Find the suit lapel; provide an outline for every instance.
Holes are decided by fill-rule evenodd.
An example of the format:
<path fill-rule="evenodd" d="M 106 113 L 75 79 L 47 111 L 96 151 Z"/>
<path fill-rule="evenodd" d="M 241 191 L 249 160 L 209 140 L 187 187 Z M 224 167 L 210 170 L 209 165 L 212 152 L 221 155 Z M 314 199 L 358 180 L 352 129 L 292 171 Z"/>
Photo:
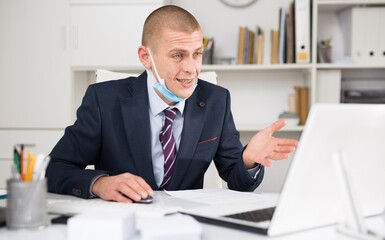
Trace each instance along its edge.
<path fill-rule="evenodd" d="M 204 99 L 198 95 L 199 89 L 198 85 L 194 93 L 186 102 L 184 113 L 184 121 L 182 134 L 180 146 L 178 151 L 174 169 L 172 175 L 170 182 L 166 188 L 172 190 L 177 189 L 185 176 L 186 172 L 189 167 L 199 139 L 202 129 L 204 122 L 205 109 L 204 104 Z"/>
<path fill-rule="evenodd" d="M 148 107 L 147 78 L 147 76 L 145 72 L 129 85 L 128 90 L 128 97 L 121 100 L 121 108 L 123 121 L 130 151 L 133 162 L 137 171 L 137 175 L 141 176 L 146 179 L 146 181 L 153 189 L 157 189 L 153 171 L 151 147 L 151 134 Z"/>

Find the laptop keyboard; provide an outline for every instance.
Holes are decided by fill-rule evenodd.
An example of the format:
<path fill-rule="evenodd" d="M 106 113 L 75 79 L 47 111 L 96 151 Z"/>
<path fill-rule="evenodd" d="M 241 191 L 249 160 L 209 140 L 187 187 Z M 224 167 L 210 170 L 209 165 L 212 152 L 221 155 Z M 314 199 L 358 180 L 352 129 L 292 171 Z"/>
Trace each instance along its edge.
<path fill-rule="evenodd" d="M 271 220 L 275 209 L 275 207 L 270 207 L 272 208 L 261 209 L 245 212 L 234 214 L 224 216 L 224 217 L 235 218 L 233 219 L 244 220 L 254 222 L 258 222 Z"/>

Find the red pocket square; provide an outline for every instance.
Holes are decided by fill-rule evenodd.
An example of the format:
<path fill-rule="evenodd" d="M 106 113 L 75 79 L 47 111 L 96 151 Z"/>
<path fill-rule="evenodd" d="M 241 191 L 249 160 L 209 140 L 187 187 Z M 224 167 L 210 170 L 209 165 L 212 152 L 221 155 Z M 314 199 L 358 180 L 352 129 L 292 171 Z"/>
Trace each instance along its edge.
<path fill-rule="evenodd" d="M 217 139 L 217 137 L 215 137 L 213 138 L 199 142 L 198 141 L 198 145 L 201 144 L 213 141 Z"/>

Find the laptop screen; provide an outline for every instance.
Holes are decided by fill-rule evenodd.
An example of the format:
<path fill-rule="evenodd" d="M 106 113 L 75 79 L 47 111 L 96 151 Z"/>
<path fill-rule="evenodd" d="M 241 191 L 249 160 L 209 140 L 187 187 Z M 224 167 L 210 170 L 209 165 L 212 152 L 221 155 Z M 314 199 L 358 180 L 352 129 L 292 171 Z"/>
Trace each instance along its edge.
<path fill-rule="evenodd" d="M 282 190 L 268 233 L 274 235 L 306 229 L 345 221 L 349 216 L 349 209 L 345 209 L 346 199 L 344 185 L 341 181 L 341 173 L 333 156 L 338 149 L 344 153 L 347 164 L 347 169 L 351 176 L 351 184 L 357 194 L 357 201 L 364 216 L 379 214 L 384 210 L 385 202 L 385 160 L 383 152 L 385 148 L 384 136 L 385 132 L 385 105 L 345 104 L 317 104 L 312 107 Z"/>

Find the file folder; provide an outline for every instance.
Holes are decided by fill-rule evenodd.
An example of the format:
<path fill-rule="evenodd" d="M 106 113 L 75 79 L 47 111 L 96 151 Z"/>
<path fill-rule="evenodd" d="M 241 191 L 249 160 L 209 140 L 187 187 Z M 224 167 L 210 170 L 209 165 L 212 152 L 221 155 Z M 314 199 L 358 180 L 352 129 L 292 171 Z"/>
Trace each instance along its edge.
<path fill-rule="evenodd" d="M 380 53 L 379 50 L 379 33 L 380 29 L 379 24 L 379 8 L 362 8 L 360 7 L 352 9 L 352 45 L 353 59 L 358 63 L 374 63 L 378 62 Z"/>
<path fill-rule="evenodd" d="M 385 8 L 384 6 L 381 10 L 380 15 L 380 36 L 379 41 L 380 39 L 380 62 L 383 64 L 385 64 L 385 26 Z"/>
<path fill-rule="evenodd" d="M 285 28 L 286 19 L 285 14 L 286 16 L 286 12 L 285 8 L 280 8 L 279 14 L 280 12 L 280 19 L 279 17 L 280 22 L 279 27 L 279 64 L 284 64 L 285 62 Z"/>
<path fill-rule="evenodd" d="M 385 7 L 353 7 L 355 8 L 348 9 L 340 13 L 341 21 L 347 26 L 344 26 L 344 34 L 347 35 L 347 39 L 350 39 L 350 44 L 348 43 L 345 50 L 347 54 L 351 56 L 355 63 L 368 64 L 374 64 L 385 63 L 385 28 L 383 27 L 385 23 Z"/>
<path fill-rule="evenodd" d="M 310 63 L 310 25 L 311 21 L 310 16 L 311 5 L 310 4 L 310 0 L 295 0 L 295 50 L 296 52 L 295 57 L 296 63 Z"/>

